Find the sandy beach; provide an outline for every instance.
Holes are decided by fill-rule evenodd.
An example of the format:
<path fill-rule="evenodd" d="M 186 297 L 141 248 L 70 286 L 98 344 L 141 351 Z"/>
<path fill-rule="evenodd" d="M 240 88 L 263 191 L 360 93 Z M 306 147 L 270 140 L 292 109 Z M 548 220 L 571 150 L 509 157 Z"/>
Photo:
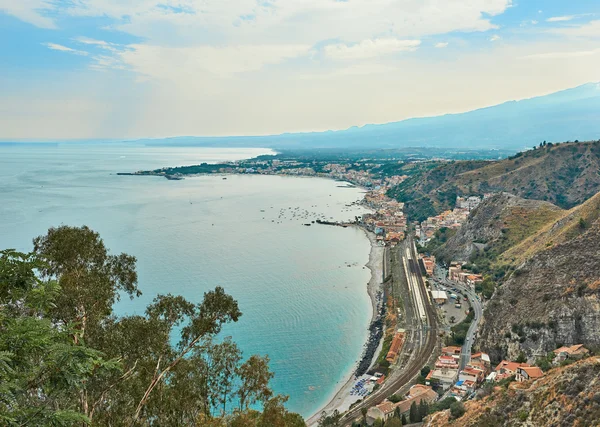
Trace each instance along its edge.
<path fill-rule="evenodd" d="M 376 296 L 381 287 L 383 280 L 383 260 L 385 248 L 377 243 L 375 235 L 361 227 L 370 241 L 371 247 L 369 258 L 366 266 L 371 272 L 371 277 L 366 288 L 371 301 L 372 307 L 371 323 L 374 321 L 377 315 L 377 303 Z M 342 382 L 334 395 L 327 404 L 306 420 L 307 426 L 316 426 L 323 411 L 330 415 L 336 408 L 340 413 L 348 410 L 351 404 L 361 398 L 349 394 L 355 382 L 354 373 L 356 367 L 355 365 Z M 373 359 L 376 360 L 381 349 L 381 342 Z"/>

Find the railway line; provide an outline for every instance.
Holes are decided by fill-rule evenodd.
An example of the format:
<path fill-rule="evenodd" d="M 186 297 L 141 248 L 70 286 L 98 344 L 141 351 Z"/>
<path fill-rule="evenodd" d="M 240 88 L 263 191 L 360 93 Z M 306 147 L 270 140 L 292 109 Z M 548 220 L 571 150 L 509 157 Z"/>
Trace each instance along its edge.
<path fill-rule="evenodd" d="M 423 366 L 427 364 L 430 357 L 435 350 L 437 343 L 438 327 L 435 309 L 430 300 L 420 269 L 415 245 L 411 237 L 404 242 L 404 248 L 399 248 L 402 252 L 402 263 L 415 309 L 413 323 L 420 332 L 417 337 L 413 337 L 414 342 L 411 344 L 407 343 L 412 353 L 407 362 L 401 369 L 400 373 L 396 376 L 392 376 L 384 383 L 382 387 L 346 413 L 342 419 L 344 425 L 348 426 L 362 416 L 361 409 L 371 407 L 382 402 L 389 396 L 400 390 L 412 381 L 419 373 Z"/>

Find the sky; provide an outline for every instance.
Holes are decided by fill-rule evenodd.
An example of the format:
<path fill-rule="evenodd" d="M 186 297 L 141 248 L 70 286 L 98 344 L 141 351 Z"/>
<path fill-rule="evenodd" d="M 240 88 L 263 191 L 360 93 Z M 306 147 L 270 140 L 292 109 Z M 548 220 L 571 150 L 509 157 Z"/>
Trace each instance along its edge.
<path fill-rule="evenodd" d="M 0 140 L 115 139 L 180 136 L 258 135 L 335 129 L 471 110 L 511 100 L 528 98 L 600 80 L 600 1 L 594 0 L 13 0 L 0 0 Z"/>

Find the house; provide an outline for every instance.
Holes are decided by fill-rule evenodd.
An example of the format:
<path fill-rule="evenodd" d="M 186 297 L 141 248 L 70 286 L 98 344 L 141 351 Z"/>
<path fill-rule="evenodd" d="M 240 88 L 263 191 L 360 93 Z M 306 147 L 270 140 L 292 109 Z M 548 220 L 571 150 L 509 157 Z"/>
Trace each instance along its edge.
<path fill-rule="evenodd" d="M 456 381 L 458 377 L 458 370 L 445 367 L 441 368 L 437 368 L 429 372 L 426 378 L 426 384 L 429 385 L 436 383 L 439 383 L 441 387 L 445 390 L 452 386 Z"/>
<path fill-rule="evenodd" d="M 483 367 L 486 372 L 489 372 L 491 369 L 491 361 L 489 356 L 487 353 L 479 352 L 471 355 L 470 363 L 472 366 Z"/>
<path fill-rule="evenodd" d="M 452 356 L 456 356 L 460 357 L 461 352 L 462 348 L 458 346 L 448 346 L 442 348 L 442 354 L 445 355 Z"/>
<path fill-rule="evenodd" d="M 474 383 L 478 383 L 482 382 L 485 376 L 485 371 L 472 366 L 467 365 L 459 374 L 458 381 L 470 381 Z"/>
<path fill-rule="evenodd" d="M 523 367 L 530 367 L 531 365 L 524 363 L 519 363 L 504 360 L 498 364 L 495 369 L 493 373 L 495 374 L 493 378 L 490 378 L 490 380 L 497 381 L 516 375 L 518 368 Z"/>
<path fill-rule="evenodd" d="M 536 379 L 541 377 L 544 375 L 542 370 L 539 367 L 531 366 L 529 367 L 521 367 L 517 368 L 516 377 L 516 381 L 521 382 L 527 381 L 531 379 Z"/>
<path fill-rule="evenodd" d="M 435 367 L 440 369 L 445 368 L 454 369 L 458 369 L 459 365 L 458 363 L 458 359 L 452 356 L 442 355 L 440 356 L 439 356 L 435 364 Z"/>
<path fill-rule="evenodd" d="M 560 362 L 566 360 L 567 358 L 578 359 L 584 357 L 589 354 L 589 350 L 585 348 L 582 344 L 578 344 L 568 347 L 561 347 L 553 351 L 556 356 L 554 360 L 556 362 Z"/>
<path fill-rule="evenodd" d="M 397 407 L 401 414 L 409 411 L 414 401 L 418 406 L 423 401 L 430 403 L 436 401 L 438 396 L 436 392 L 429 387 L 420 384 L 416 384 L 411 387 L 408 394 L 405 399 L 397 403 L 393 403 L 387 400 L 376 406 L 369 408 L 367 415 L 367 422 L 370 426 L 378 419 L 386 421 L 393 416 Z"/>
<path fill-rule="evenodd" d="M 440 291 L 432 290 L 431 293 L 433 299 L 435 303 L 440 305 L 444 304 L 448 301 L 448 297 L 445 291 Z"/>

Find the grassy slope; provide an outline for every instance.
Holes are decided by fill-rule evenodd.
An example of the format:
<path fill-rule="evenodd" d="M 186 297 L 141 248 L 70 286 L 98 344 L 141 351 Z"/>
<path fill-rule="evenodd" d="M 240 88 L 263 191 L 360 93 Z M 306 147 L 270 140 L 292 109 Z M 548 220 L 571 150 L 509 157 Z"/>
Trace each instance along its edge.
<path fill-rule="evenodd" d="M 390 190 L 389 195 L 407 203 L 407 214 L 414 219 L 420 219 L 426 214 L 436 213 L 452 207 L 456 195 L 482 194 L 488 192 L 498 192 L 505 191 L 525 198 L 548 201 L 561 207 L 568 209 L 580 204 L 600 191 L 600 141 L 577 143 L 566 143 L 530 150 L 507 159 L 492 162 L 476 161 L 461 161 L 445 163 L 410 179 Z"/>

